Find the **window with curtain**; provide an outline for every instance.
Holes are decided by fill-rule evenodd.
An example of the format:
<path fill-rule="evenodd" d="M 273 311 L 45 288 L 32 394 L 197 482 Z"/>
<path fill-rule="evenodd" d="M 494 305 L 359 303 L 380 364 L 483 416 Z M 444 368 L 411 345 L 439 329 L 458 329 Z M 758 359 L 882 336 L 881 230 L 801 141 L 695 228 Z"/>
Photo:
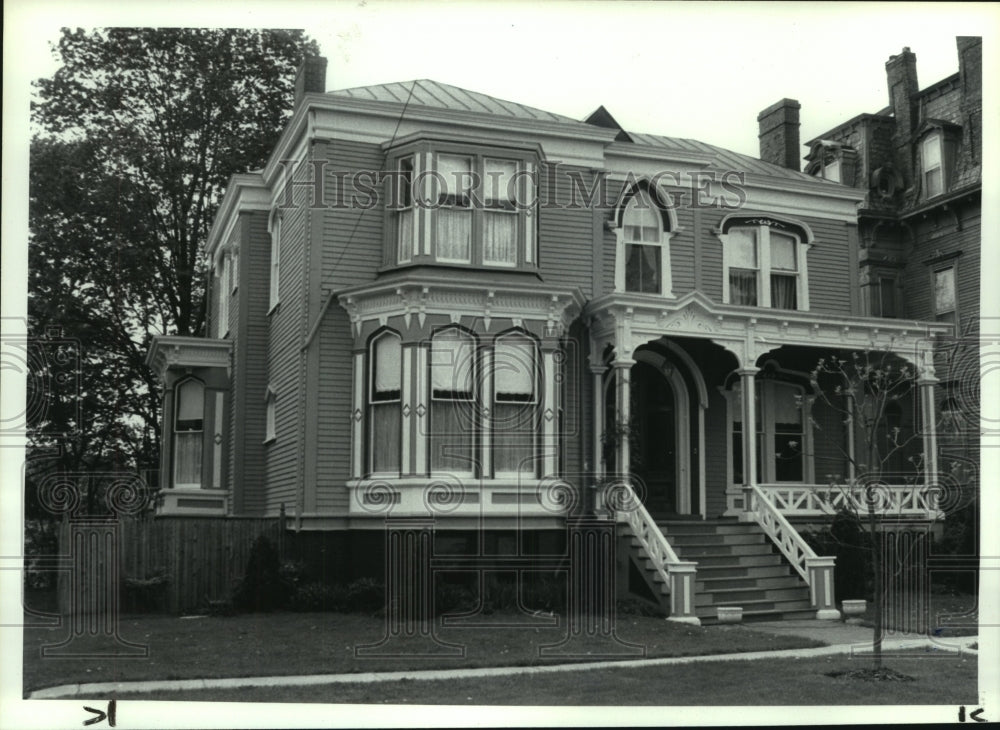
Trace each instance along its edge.
<path fill-rule="evenodd" d="M 626 292 L 661 293 L 662 289 L 661 275 L 662 271 L 662 220 L 659 212 L 645 191 L 639 191 L 632 198 L 627 205 L 622 218 Z"/>
<path fill-rule="evenodd" d="M 435 178 L 438 189 L 437 208 L 435 212 L 437 241 L 437 257 L 448 262 L 471 263 L 472 208 L 471 203 L 471 195 L 473 182 L 472 169 L 472 160 L 467 157 L 441 154 L 437 158 L 436 174 Z"/>
<path fill-rule="evenodd" d="M 396 192 L 397 216 L 397 262 L 402 263 L 408 262 L 412 259 L 414 244 L 414 216 L 412 192 L 414 165 L 413 157 L 406 157 L 399 160 L 397 167 L 397 183 L 398 187 Z"/>
<path fill-rule="evenodd" d="M 482 257 L 485 264 L 513 266 L 517 264 L 517 224 L 519 217 L 515 206 L 516 194 L 516 176 L 518 165 L 517 161 L 491 159 L 487 158 L 484 162 L 484 180 L 483 244 Z"/>
<path fill-rule="evenodd" d="M 798 242 L 795 237 L 771 230 L 769 238 L 770 250 L 770 264 L 771 304 L 773 308 L 788 309 L 797 309 L 798 270 L 796 256 L 796 250 Z"/>
<path fill-rule="evenodd" d="M 189 379 L 178 385 L 175 392 L 174 417 L 174 487 L 201 487 L 204 415 L 204 385 L 197 380 Z"/>
<path fill-rule="evenodd" d="M 730 291 L 729 302 L 733 304 L 752 306 L 756 306 L 758 301 L 758 239 L 756 231 L 749 229 L 734 229 L 729 234 L 729 287 Z"/>
<path fill-rule="evenodd" d="M 431 382 L 431 396 L 429 445 L 431 470 L 469 476 L 473 474 L 475 465 L 474 452 L 476 440 L 476 341 L 471 335 L 455 327 L 436 332 L 432 339 L 430 356 Z"/>
<path fill-rule="evenodd" d="M 495 343 L 493 358 L 493 404 L 491 419 L 494 462 L 494 473 L 499 474 L 534 474 L 536 470 L 538 408 L 537 383 L 537 345 L 533 340 L 523 334 L 510 334 L 498 338 Z"/>
<path fill-rule="evenodd" d="M 369 434 L 370 452 L 370 472 L 375 473 L 400 473 L 400 463 L 402 419 L 401 412 L 402 354 L 400 337 L 394 333 L 386 332 L 372 341 L 370 348 Z"/>

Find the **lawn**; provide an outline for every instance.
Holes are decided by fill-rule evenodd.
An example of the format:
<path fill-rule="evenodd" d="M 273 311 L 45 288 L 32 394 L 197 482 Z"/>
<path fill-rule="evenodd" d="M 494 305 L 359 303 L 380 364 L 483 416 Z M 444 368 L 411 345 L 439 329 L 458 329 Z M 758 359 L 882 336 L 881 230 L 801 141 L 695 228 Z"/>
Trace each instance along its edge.
<path fill-rule="evenodd" d="M 534 705 L 651 706 L 816 705 L 842 705 L 975 704 L 977 700 L 977 657 L 916 655 L 888 660 L 886 665 L 914 679 L 910 681 L 869 682 L 841 676 L 845 672 L 870 665 L 870 660 L 843 656 L 797 659 L 709 662 L 638 669 L 603 669 L 455 680 L 414 681 L 408 680 L 362 684 L 335 684 L 294 687 L 161 692 L 138 695 L 118 694 L 119 701 L 144 700 L 374 704 Z"/>
<path fill-rule="evenodd" d="M 437 646 L 418 637 L 383 649 L 389 656 L 356 656 L 355 646 L 378 643 L 385 634 L 385 619 L 357 614 L 317 613 L 274 613 L 188 619 L 164 616 L 125 616 L 121 621 L 120 635 L 124 640 L 149 645 L 148 658 L 97 656 L 109 648 L 88 637 L 72 647 L 92 655 L 81 658 L 41 657 L 41 646 L 60 642 L 69 629 L 25 629 L 23 691 L 64 684 L 136 680 L 345 673 L 415 669 L 526 665 L 621 658 L 662 657 L 786 649 L 821 645 L 809 639 L 756 632 L 747 626 L 692 626 L 644 616 L 618 616 L 616 631 L 621 641 L 637 645 L 637 650 L 612 641 L 581 640 L 556 656 L 540 656 L 540 647 L 565 641 L 568 631 L 564 620 L 550 617 L 486 616 L 495 626 L 443 626 L 438 629 L 439 640 L 461 647 L 457 655 L 446 654 Z M 506 621 L 507 627 L 496 627 L 497 621 Z M 424 651 L 423 655 L 412 656 L 414 650 Z"/>
<path fill-rule="evenodd" d="M 978 634 L 978 600 L 977 595 L 952 591 L 943 586 L 933 585 L 929 594 L 929 601 L 912 596 L 903 601 L 896 600 L 898 607 L 886 615 L 886 631 L 909 631 L 917 633 L 928 633 L 939 636 L 969 636 Z M 866 607 L 866 612 L 860 616 L 864 625 L 873 626 L 874 610 L 870 600 Z"/>

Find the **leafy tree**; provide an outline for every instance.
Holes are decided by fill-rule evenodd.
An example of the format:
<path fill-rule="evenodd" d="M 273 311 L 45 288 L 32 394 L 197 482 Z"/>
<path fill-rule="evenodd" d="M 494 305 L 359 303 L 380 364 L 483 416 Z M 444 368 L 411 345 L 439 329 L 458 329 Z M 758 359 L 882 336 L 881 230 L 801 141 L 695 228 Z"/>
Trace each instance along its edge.
<path fill-rule="evenodd" d="M 78 380 L 69 388 L 48 387 L 46 404 L 29 423 L 31 450 L 35 470 L 87 471 L 110 466 L 153 466 L 157 462 L 159 405 L 154 377 L 145 364 L 145 354 L 155 334 L 198 335 L 205 325 L 205 239 L 229 176 L 262 167 L 292 109 L 294 76 L 302 57 L 317 53 L 317 45 L 300 31 L 223 29 L 112 29 L 89 31 L 64 29 L 56 50 L 63 65 L 52 78 L 36 81 L 30 166 L 29 336 L 38 352 L 52 346 L 43 335 L 52 330 L 78 350 Z"/>

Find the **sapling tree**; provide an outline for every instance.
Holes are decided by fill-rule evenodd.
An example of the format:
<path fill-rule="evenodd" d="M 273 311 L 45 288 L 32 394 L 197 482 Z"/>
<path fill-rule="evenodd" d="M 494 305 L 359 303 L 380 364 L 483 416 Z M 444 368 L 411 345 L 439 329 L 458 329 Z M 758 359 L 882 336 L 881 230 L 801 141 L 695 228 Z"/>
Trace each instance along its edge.
<path fill-rule="evenodd" d="M 888 481 L 901 481 L 913 486 L 925 471 L 925 455 L 917 448 L 921 443 L 920 430 L 905 425 L 902 415 L 915 402 L 917 373 L 914 367 L 888 351 L 853 351 L 846 357 L 838 355 L 820 359 L 810 375 L 816 399 L 837 414 L 852 441 L 851 445 L 842 445 L 842 439 L 832 435 L 827 441 L 838 448 L 851 468 L 849 475 L 835 474 L 826 475 L 830 485 L 840 491 L 838 505 L 866 527 L 868 551 L 874 590 L 873 603 L 873 672 L 882 673 L 882 639 L 884 631 L 885 585 L 888 567 L 881 546 L 881 516 L 893 508 Z M 813 429 L 823 431 L 821 424 L 813 418 Z"/>

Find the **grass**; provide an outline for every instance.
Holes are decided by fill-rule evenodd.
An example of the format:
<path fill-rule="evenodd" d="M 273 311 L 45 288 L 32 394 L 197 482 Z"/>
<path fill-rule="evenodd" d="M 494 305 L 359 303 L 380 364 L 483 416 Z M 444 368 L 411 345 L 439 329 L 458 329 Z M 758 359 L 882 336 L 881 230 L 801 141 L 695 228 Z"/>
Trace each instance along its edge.
<path fill-rule="evenodd" d="M 904 631 L 908 628 L 918 633 L 930 633 L 941 637 L 969 636 L 978 634 L 978 617 L 977 596 L 950 590 L 942 586 L 935 585 L 931 588 L 929 606 L 923 606 L 924 602 L 915 598 L 909 599 L 904 605 L 906 610 L 887 615 L 886 620 L 886 631 L 898 630 Z M 859 616 L 864 626 L 873 626 L 874 614 L 872 602 L 868 601 L 865 613 Z M 930 626 L 923 628 L 920 618 L 924 610 Z"/>
<path fill-rule="evenodd" d="M 358 684 L 148 693 L 141 695 L 118 694 L 118 700 L 229 701 L 374 704 L 670 706 L 711 705 L 907 705 L 974 704 L 977 700 L 977 658 L 916 656 L 892 658 L 887 664 L 913 681 L 869 682 L 847 677 L 846 672 L 870 665 L 867 659 L 852 659 L 845 656 L 799 659 L 710 662 L 636 669 L 607 669 L 440 681 L 401 681 Z"/>
<path fill-rule="evenodd" d="M 386 634 L 383 618 L 354 614 L 318 613 L 277 613 L 186 619 L 164 616 L 127 616 L 121 619 L 119 634 L 123 640 L 149 645 L 146 659 L 98 655 L 114 648 L 86 636 L 72 647 L 87 655 L 82 658 L 41 657 L 41 646 L 61 642 L 69 629 L 24 629 L 23 691 L 64 684 L 140 680 L 343 673 L 416 669 L 524 665 L 563 663 L 575 658 L 538 656 L 540 647 L 560 643 L 568 634 L 565 621 L 549 626 L 530 625 L 525 617 L 493 615 L 484 620 L 508 621 L 509 627 L 443 626 L 437 632 L 442 641 L 464 646 L 464 656 L 412 656 L 360 657 L 355 654 L 356 645 L 376 643 Z M 618 638 L 644 649 L 646 657 L 685 656 L 796 648 L 822 645 L 810 639 L 757 632 L 746 626 L 692 626 L 644 616 L 618 616 L 616 630 Z M 582 640 L 574 647 L 580 661 L 615 658 L 622 645 Z M 404 643 L 403 651 L 422 646 L 418 639 Z M 629 652 L 617 658 L 638 658 L 643 654 Z"/>

